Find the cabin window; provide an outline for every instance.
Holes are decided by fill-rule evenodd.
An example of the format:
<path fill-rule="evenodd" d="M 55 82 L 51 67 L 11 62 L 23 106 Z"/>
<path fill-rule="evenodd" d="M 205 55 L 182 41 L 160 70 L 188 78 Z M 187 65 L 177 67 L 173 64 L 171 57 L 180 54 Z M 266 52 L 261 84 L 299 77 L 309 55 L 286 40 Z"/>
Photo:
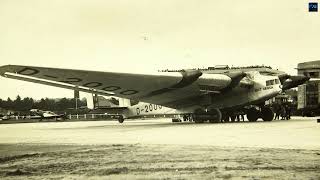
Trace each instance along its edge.
<path fill-rule="evenodd" d="M 269 86 L 270 85 L 270 81 L 266 81 L 266 86 Z"/>
<path fill-rule="evenodd" d="M 266 86 L 270 86 L 275 84 L 279 84 L 280 83 L 278 79 L 272 79 L 274 80 L 270 80 L 266 81 Z"/>

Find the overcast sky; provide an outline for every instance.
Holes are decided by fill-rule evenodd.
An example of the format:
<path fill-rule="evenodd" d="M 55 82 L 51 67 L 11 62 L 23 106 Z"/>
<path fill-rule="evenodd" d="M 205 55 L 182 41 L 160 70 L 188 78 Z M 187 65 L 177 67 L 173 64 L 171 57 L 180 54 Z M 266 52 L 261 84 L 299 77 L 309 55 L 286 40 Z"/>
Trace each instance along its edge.
<path fill-rule="evenodd" d="M 296 74 L 296 63 L 320 59 L 320 12 L 308 12 L 308 0 L 275 0 L 259 1 L 247 0 L 237 1 L 215 0 L 163 0 L 159 1 L 153 0 L 86 0 L 0 0 L 0 65 L 12 64 L 108 71 L 127 71 L 131 72 L 144 71 L 149 72 L 169 68 L 183 68 L 204 67 L 225 64 L 230 66 L 259 65 L 269 65 L 292 74 Z M 38 99 L 42 97 L 73 97 L 72 91 L 19 81 L 0 78 L 1 89 L 0 98 L 6 99 L 8 97 L 15 98 L 18 94 L 23 97 L 32 97 Z"/>

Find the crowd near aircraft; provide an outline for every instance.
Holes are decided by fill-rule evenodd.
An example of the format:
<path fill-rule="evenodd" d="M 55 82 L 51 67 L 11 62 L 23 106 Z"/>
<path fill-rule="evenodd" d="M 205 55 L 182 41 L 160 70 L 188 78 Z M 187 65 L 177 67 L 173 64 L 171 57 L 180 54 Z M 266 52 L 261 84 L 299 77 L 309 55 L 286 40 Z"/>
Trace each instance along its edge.
<path fill-rule="evenodd" d="M 306 82 L 310 78 L 302 76 L 291 76 L 285 73 L 270 74 L 254 70 L 232 69 L 227 69 L 219 72 L 211 71 L 204 71 L 197 69 L 183 70 L 175 72 L 135 73 L 130 73 L 108 72 L 53 68 L 28 66 L 10 65 L 0 66 L 0 75 L 4 77 L 75 90 L 107 96 L 114 96 L 127 99 L 137 100 L 143 102 L 129 108 L 123 108 L 123 115 L 119 117 L 119 122 L 123 122 L 124 118 L 129 118 L 133 116 L 145 115 L 155 113 L 163 113 L 182 114 L 197 123 L 208 121 L 212 123 L 216 122 L 220 122 L 224 114 L 246 106 L 252 106 L 245 112 L 249 121 L 255 121 L 260 117 L 265 121 L 271 121 L 273 117 L 272 109 L 266 106 L 264 102 L 269 99 L 276 96 L 284 90 L 295 87 Z"/>

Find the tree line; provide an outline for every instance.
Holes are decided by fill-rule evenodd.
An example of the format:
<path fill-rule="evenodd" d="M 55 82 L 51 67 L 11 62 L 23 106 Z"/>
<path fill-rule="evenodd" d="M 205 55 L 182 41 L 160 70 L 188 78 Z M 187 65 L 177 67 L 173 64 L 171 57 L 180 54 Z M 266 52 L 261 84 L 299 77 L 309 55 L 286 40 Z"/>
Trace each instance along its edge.
<path fill-rule="evenodd" d="M 19 95 L 18 95 L 15 100 L 8 98 L 5 100 L 0 99 L 0 107 L 4 109 L 16 111 L 28 111 L 31 109 L 38 109 L 52 111 L 64 111 L 69 108 L 75 108 L 76 100 L 77 99 L 71 98 L 51 99 L 47 98 L 43 98 L 40 100 L 35 100 L 32 98 L 27 97 L 22 99 Z M 87 105 L 86 100 L 84 97 L 83 99 L 79 100 L 78 98 L 77 103 L 77 107 L 85 106 Z"/>

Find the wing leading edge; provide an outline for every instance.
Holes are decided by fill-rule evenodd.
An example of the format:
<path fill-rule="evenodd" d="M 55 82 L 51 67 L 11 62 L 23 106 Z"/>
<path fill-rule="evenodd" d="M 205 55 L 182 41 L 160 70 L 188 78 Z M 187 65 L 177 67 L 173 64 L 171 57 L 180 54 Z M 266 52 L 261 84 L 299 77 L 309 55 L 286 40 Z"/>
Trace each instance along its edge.
<path fill-rule="evenodd" d="M 220 74 L 203 74 L 199 71 L 195 70 L 181 72 L 159 72 L 150 74 L 140 74 L 112 72 L 90 71 L 79 70 L 28 66 L 10 65 L 0 66 L 0 75 L 9 78 L 26 81 L 69 89 L 76 89 L 81 91 L 105 95 L 111 95 L 130 99 L 134 99 L 146 102 L 162 105 L 166 105 L 170 107 L 171 102 L 182 102 L 202 95 L 201 86 L 207 86 L 214 90 L 223 90 L 232 84 L 232 79 L 226 75 Z"/>

